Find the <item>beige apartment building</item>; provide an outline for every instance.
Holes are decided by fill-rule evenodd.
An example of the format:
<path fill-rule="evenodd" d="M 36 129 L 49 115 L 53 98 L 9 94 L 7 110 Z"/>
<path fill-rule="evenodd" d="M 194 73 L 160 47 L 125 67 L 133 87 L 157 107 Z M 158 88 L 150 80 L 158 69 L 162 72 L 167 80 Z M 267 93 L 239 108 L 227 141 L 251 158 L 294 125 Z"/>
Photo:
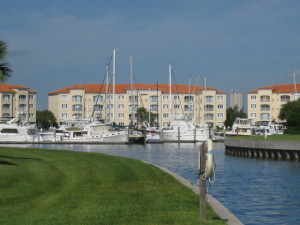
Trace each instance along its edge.
<path fill-rule="evenodd" d="M 195 123 L 210 123 L 215 127 L 217 126 L 222 127 L 226 118 L 226 93 L 210 87 L 205 88 L 195 85 L 181 85 L 155 84 L 117 84 L 113 85 L 97 84 L 79 84 L 48 93 L 49 110 L 53 112 L 59 122 L 77 117 L 82 118 L 98 118 L 118 124 L 122 126 L 128 126 L 132 120 L 135 120 L 135 113 L 138 107 L 143 107 L 154 114 L 159 126 L 168 126 L 176 116 L 193 114 Z"/>
<path fill-rule="evenodd" d="M 28 122 L 32 123 L 36 122 L 36 91 L 31 90 L 27 87 L 19 85 L 14 85 L 0 84 L 0 104 L 1 102 L 0 113 L 2 118 L 7 119 L 12 117 L 19 118 L 24 122 Z"/>
<path fill-rule="evenodd" d="M 280 85 L 268 86 L 259 88 L 254 91 L 250 91 L 248 94 L 248 117 L 254 121 L 252 122 L 261 121 L 271 121 L 273 120 L 280 121 L 278 117 L 281 107 L 288 102 L 296 100 L 299 98 L 300 94 L 297 93 L 297 90 L 300 90 L 300 84 L 278 84 Z"/>

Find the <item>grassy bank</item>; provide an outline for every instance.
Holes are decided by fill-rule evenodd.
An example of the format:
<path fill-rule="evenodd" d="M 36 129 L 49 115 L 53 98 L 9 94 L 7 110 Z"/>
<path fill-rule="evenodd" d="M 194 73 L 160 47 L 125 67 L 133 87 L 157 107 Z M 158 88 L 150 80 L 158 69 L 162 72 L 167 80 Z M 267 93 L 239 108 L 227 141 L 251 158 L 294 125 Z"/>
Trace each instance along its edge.
<path fill-rule="evenodd" d="M 30 149 L 0 148 L 0 224 L 10 225 L 21 224 L 51 225 L 84 224 L 88 225 L 147 224 L 226 224 L 208 207 L 208 220 L 203 223 L 199 223 L 199 200 L 197 196 L 170 176 L 155 167 L 136 160 L 100 154 L 63 151 Z"/>
<path fill-rule="evenodd" d="M 300 141 L 300 135 L 288 135 L 284 134 L 286 135 L 271 135 L 267 136 L 267 140 L 274 140 L 291 141 Z M 238 139 L 255 140 L 265 140 L 264 136 L 230 136 L 226 138 Z"/>

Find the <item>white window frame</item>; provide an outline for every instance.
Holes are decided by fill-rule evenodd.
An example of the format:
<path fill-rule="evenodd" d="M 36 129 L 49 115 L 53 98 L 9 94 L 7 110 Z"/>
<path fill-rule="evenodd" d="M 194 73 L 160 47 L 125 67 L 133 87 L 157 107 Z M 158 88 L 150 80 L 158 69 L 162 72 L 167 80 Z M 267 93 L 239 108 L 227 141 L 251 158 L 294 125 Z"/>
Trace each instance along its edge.
<path fill-rule="evenodd" d="M 61 100 L 68 100 L 68 95 L 61 95 Z"/>

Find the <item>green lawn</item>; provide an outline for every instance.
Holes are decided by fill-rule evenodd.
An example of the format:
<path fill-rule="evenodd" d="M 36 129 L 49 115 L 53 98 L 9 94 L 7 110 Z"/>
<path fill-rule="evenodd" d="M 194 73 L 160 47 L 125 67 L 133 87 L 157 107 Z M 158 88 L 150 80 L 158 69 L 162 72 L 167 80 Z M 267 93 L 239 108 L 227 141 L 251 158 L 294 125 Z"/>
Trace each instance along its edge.
<path fill-rule="evenodd" d="M 9 148 L 1 147 L 0 153 L 0 225 L 7 225 L 30 225 L 69 225 L 86 225 L 149 224 L 153 225 L 166 224 L 225 224 L 209 207 L 207 216 L 208 220 L 204 222 L 199 223 L 199 198 L 194 193 L 167 174 L 155 167 L 136 160 L 93 153 L 85 153 L 54 150 Z"/>
<path fill-rule="evenodd" d="M 300 141 L 300 135 L 288 135 L 284 134 L 286 135 L 271 135 L 267 136 L 267 140 L 274 140 L 291 141 Z M 265 140 L 264 136 L 230 136 L 225 138 L 239 139 L 256 140 Z"/>

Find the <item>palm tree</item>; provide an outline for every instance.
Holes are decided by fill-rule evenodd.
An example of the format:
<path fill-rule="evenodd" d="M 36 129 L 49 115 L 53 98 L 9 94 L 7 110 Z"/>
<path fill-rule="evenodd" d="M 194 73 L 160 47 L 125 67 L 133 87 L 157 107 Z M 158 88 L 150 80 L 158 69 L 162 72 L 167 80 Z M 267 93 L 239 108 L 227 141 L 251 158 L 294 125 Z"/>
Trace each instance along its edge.
<path fill-rule="evenodd" d="M 7 54 L 7 47 L 6 43 L 2 40 L 0 40 L 0 83 L 4 83 L 9 77 L 11 77 L 12 70 L 9 65 L 9 64 L 4 61 L 5 58 Z"/>

